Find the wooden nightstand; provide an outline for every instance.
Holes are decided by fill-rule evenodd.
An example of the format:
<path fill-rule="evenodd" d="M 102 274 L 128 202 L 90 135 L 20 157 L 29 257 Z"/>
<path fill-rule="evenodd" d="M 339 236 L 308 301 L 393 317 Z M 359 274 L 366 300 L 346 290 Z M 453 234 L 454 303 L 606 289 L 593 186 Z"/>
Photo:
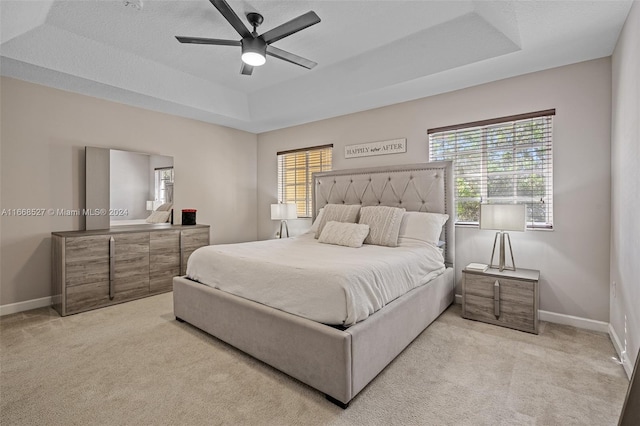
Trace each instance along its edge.
<path fill-rule="evenodd" d="M 469 319 L 476 320 L 533 333 L 538 334 L 538 312 L 539 294 L 538 285 L 540 272 L 536 270 L 522 269 L 501 272 L 497 269 L 489 269 L 483 272 L 474 270 L 463 269 L 462 294 L 462 317 Z"/>

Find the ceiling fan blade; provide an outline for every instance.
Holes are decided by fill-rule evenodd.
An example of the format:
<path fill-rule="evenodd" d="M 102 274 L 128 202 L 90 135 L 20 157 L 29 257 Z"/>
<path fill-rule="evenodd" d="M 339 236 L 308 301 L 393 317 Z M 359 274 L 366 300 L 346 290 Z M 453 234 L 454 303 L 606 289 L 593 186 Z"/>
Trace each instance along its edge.
<path fill-rule="evenodd" d="M 242 64 L 241 73 L 243 75 L 251 75 L 253 71 L 254 67 L 243 62 Z"/>
<path fill-rule="evenodd" d="M 268 31 L 261 35 L 264 41 L 268 44 L 270 44 L 281 39 L 320 22 L 321 20 L 315 12 L 311 11 Z"/>
<path fill-rule="evenodd" d="M 253 37 L 251 33 L 225 0 L 209 0 L 213 5 L 225 18 L 234 28 L 241 36 L 242 38 Z"/>
<path fill-rule="evenodd" d="M 303 67 L 309 69 L 311 69 L 317 65 L 317 63 L 299 56 L 275 47 L 268 44 L 266 51 L 267 55 L 269 55 L 286 61 Z"/>
<path fill-rule="evenodd" d="M 205 44 L 212 45 L 220 45 L 237 46 L 241 46 L 241 41 L 237 40 L 231 40 L 217 39 L 196 37 L 192 37 L 176 36 L 176 39 L 181 43 Z"/>

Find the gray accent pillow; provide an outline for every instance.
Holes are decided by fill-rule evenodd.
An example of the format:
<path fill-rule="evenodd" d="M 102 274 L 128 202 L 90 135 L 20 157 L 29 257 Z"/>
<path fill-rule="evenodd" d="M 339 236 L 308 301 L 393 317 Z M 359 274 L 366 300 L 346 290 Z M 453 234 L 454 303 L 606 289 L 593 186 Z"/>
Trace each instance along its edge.
<path fill-rule="evenodd" d="M 315 236 L 316 240 L 321 234 L 325 225 L 329 222 L 332 221 L 348 223 L 356 223 L 357 221 L 358 214 L 362 206 L 359 205 L 328 204 L 324 208 L 324 212 L 319 222 Z"/>
<path fill-rule="evenodd" d="M 149 217 L 146 220 L 147 223 L 165 223 L 169 220 L 171 212 L 169 211 L 153 211 Z"/>
<path fill-rule="evenodd" d="M 329 221 L 325 226 L 317 242 L 338 245 L 355 248 L 361 247 L 369 232 L 369 226 L 353 223 L 346 223 L 333 221 Z"/>
<path fill-rule="evenodd" d="M 398 237 L 402 219 L 406 209 L 386 206 L 369 206 L 361 208 L 359 223 L 369 225 L 370 231 L 364 243 L 383 246 L 396 247 L 398 244 Z"/>
<path fill-rule="evenodd" d="M 161 205 L 157 208 L 156 207 L 155 211 L 170 211 L 173 205 L 173 203 L 169 202 Z"/>

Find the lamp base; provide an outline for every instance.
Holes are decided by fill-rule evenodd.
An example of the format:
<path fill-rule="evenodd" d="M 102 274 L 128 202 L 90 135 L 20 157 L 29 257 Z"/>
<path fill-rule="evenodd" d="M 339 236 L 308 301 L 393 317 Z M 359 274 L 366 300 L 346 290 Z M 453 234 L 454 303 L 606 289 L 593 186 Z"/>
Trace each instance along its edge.
<path fill-rule="evenodd" d="M 286 231 L 286 235 L 287 239 L 289 237 L 289 233 L 287 221 L 285 220 L 281 220 L 280 228 L 279 233 L 279 238 L 282 238 L 283 232 L 283 224 Z"/>
<path fill-rule="evenodd" d="M 495 236 L 494 241 L 490 263 L 489 262 L 490 268 L 499 269 L 499 271 L 507 270 L 516 271 L 510 238 L 508 232 L 498 231 Z M 505 262 L 505 236 L 507 237 L 511 259 L 511 266 L 507 266 Z M 499 236 L 500 236 L 500 241 L 499 264 L 495 265 L 493 262 L 494 257 L 496 248 L 496 244 Z"/>

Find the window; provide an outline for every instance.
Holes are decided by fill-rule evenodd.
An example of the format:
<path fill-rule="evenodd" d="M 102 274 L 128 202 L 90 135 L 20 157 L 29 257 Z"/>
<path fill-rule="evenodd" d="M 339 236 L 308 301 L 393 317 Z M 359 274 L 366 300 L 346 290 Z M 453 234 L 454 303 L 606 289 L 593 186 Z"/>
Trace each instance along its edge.
<path fill-rule="evenodd" d="M 159 168 L 155 169 L 155 195 L 156 201 L 162 203 L 171 202 L 173 199 L 173 185 L 174 179 L 173 170 L 172 166 L 167 168 Z"/>
<path fill-rule="evenodd" d="M 331 170 L 332 164 L 332 144 L 318 147 L 306 148 L 296 150 L 277 152 L 278 166 L 278 201 L 285 203 L 296 203 L 298 217 L 312 217 L 312 174 L 316 172 L 327 171 Z"/>
<path fill-rule="evenodd" d="M 527 205 L 527 227 L 552 229 L 553 225 L 552 121 L 556 110 L 547 110 L 538 112 L 429 130 L 429 161 L 453 160 L 455 172 L 456 224 L 479 224 L 479 203 L 492 203 L 499 204 L 518 203 Z"/>

